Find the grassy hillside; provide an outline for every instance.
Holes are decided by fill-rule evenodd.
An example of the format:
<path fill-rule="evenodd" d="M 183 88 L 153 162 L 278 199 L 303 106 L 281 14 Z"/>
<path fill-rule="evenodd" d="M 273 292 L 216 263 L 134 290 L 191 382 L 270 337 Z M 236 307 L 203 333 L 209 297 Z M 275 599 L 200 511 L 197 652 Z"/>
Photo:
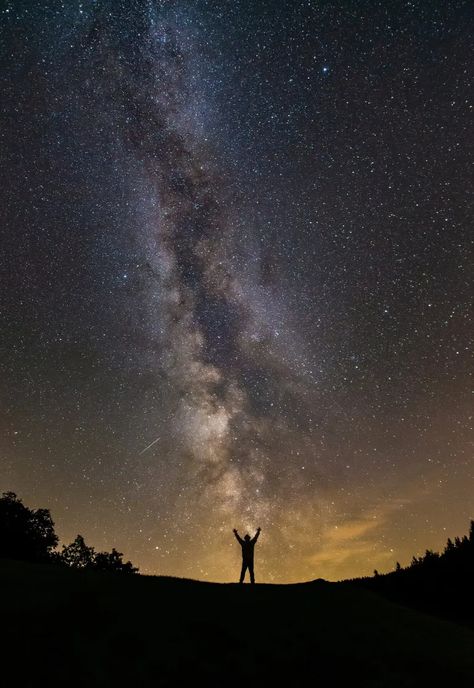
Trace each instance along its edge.
<path fill-rule="evenodd" d="M 246 685 L 328 686 L 409 687 L 454 685 L 458 688 L 474 685 L 474 631 L 393 604 L 366 590 L 319 582 L 288 586 L 221 585 L 166 578 L 76 572 L 50 566 L 0 560 L 2 676 L 4 685 L 27 686 L 33 688 L 63 686 L 183 686 L 198 685 L 226 687 Z"/>

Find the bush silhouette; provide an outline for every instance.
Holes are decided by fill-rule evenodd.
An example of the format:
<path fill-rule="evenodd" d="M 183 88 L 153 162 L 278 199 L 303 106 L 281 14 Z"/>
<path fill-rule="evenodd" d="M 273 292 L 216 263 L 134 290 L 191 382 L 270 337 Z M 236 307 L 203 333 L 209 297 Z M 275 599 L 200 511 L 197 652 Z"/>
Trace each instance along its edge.
<path fill-rule="evenodd" d="M 0 499 L 0 557 L 33 561 L 46 561 L 52 558 L 53 551 L 59 542 L 54 529 L 54 524 L 49 511 L 45 509 L 30 509 L 24 505 L 14 492 L 5 492 Z"/>

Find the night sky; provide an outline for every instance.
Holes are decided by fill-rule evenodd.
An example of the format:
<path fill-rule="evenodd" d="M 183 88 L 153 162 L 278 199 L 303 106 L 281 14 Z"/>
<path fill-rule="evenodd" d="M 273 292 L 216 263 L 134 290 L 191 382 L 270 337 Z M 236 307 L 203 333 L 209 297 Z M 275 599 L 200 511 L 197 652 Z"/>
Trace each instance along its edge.
<path fill-rule="evenodd" d="M 238 576 L 240 550 L 231 532 L 263 529 L 256 551 L 256 581 L 286 582 L 324 577 L 334 579 L 388 570 L 430 547 L 439 550 L 448 537 L 465 534 L 474 511 L 474 464 L 472 456 L 471 300 L 472 126 L 471 60 L 474 19 L 471 2 L 451 0 L 409 1 L 130 0 L 3 2 L 1 7 L 0 194 L 1 223 L 0 490 L 14 490 L 28 506 L 49 508 L 64 543 L 81 533 L 91 546 L 122 551 L 144 572 L 225 581 Z"/>

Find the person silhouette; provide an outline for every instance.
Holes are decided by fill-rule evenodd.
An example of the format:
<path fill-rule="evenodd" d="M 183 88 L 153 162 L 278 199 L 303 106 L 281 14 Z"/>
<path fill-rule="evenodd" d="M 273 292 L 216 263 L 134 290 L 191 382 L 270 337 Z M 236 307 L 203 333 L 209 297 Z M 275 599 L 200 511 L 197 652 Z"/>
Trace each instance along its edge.
<path fill-rule="evenodd" d="M 249 534 L 246 534 L 243 539 L 239 535 L 236 529 L 233 529 L 234 534 L 242 549 L 242 566 L 239 583 L 242 584 L 244 579 L 247 568 L 249 572 L 251 584 L 255 584 L 254 571 L 254 547 L 261 531 L 260 526 L 252 539 Z"/>

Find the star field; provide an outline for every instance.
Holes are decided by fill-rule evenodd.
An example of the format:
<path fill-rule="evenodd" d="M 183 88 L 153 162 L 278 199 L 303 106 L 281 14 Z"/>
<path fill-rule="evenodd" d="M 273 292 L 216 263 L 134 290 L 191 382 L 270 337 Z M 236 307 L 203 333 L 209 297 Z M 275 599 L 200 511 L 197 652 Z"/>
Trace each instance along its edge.
<path fill-rule="evenodd" d="M 79 532 L 98 549 L 118 548 L 144 572 L 224 581 L 236 579 L 239 556 L 231 531 L 263 528 L 256 552 L 256 581 L 295 581 L 321 577 L 335 579 L 388 570 L 464 531 L 473 511 L 471 307 L 472 301 L 472 102 L 470 61 L 473 14 L 469 2 L 342 2 L 91 0 L 84 2 L 6 2 L 1 11 L 1 191 L 2 225 L 0 489 L 16 491 L 28 505 L 50 507 L 61 540 L 70 541 Z"/>

